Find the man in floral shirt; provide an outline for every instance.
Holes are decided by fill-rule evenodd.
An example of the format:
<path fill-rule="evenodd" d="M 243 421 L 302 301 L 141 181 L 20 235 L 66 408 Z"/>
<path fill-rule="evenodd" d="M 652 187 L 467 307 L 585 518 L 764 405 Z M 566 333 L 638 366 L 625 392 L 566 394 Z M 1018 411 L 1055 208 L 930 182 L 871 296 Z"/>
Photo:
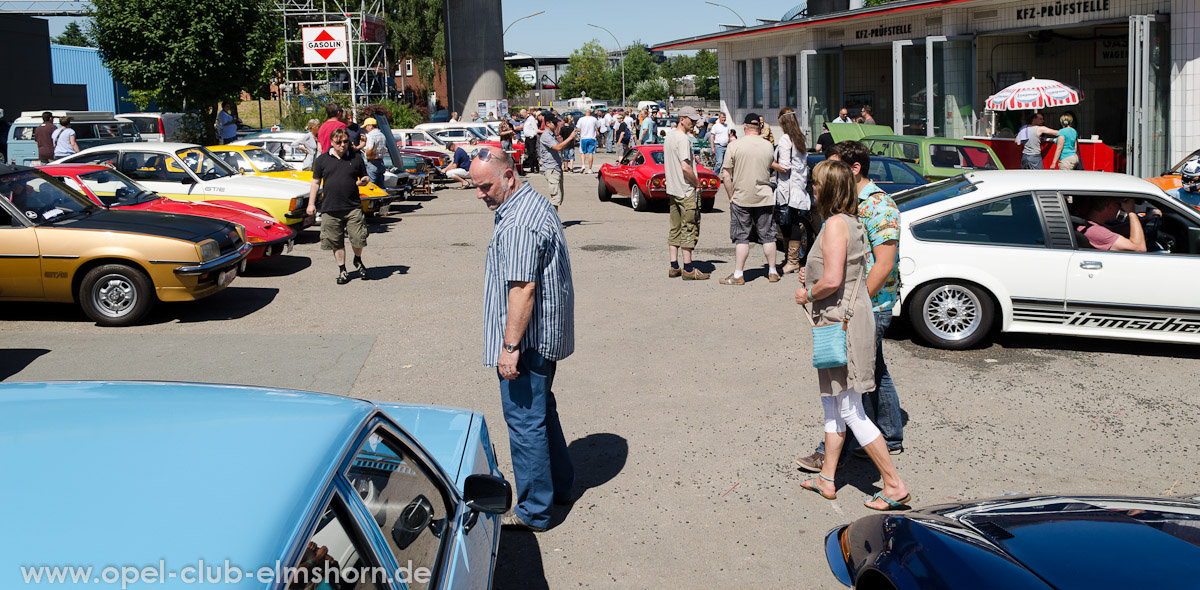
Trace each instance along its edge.
<path fill-rule="evenodd" d="M 876 326 L 876 390 L 863 395 L 866 416 L 879 427 L 891 455 L 903 452 L 903 431 L 900 406 L 897 393 L 883 356 L 882 337 L 892 319 L 892 309 L 897 301 L 900 282 L 898 267 L 899 211 L 893 199 L 872 182 L 867 175 L 870 165 L 870 153 L 864 144 L 856 141 L 845 141 L 834 145 L 830 158 L 840 160 L 850 165 L 854 172 L 859 194 L 858 216 L 865 229 L 872 248 L 867 257 L 866 278 L 868 292 L 872 297 Z M 823 441 L 812 455 L 797 459 L 798 466 L 806 471 L 820 472 L 825 459 Z M 867 456 L 858 444 L 853 452 L 859 456 Z"/>

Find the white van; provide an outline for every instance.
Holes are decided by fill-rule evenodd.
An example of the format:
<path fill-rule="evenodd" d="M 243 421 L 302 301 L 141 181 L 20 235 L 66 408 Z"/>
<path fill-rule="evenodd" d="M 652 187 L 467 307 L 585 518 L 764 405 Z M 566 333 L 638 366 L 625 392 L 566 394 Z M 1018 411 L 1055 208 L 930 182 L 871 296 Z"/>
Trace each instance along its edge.
<path fill-rule="evenodd" d="M 115 143 L 143 141 L 132 121 L 105 111 L 77 111 L 49 110 L 56 126 L 60 117 L 71 117 L 71 126 L 76 132 L 76 142 L 81 150 L 94 146 Z M 24 111 L 9 128 L 7 160 L 18 165 L 30 166 L 35 165 L 38 160 L 38 149 L 33 134 L 35 129 L 42 124 L 42 111 Z"/>
<path fill-rule="evenodd" d="M 147 112 L 123 113 L 121 117 L 131 120 L 136 125 L 141 136 L 146 141 L 156 142 L 173 141 L 180 141 L 178 134 L 183 116 L 181 113 Z"/>

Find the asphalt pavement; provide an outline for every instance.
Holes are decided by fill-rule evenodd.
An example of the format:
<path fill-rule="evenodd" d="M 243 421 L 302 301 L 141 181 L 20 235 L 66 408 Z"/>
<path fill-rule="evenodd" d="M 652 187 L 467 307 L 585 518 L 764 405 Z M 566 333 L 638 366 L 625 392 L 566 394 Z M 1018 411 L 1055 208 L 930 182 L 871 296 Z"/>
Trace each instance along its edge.
<path fill-rule="evenodd" d="M 831 502 L 802 489 L 794 458 L 811 453 L 821 434 L 821 414 L 807 328 L 793 300 L 797 275 L 769 284 L 760 250 L 752 250 L 746 286 L 721 286 L 715 280 L 733 271 L 727 207 L 722 194 L 714 212 L 703 215 L 697 261 L 714 279 L 688 282 L 667 278 L 665 209 L 634 212 L 626 199 L 598 202 L 595 176 L 568 173 L 563 210 L 576 290 L 576 354 L 560 363 L 555 386 L 560 413 L 578 473 L 578 501 L 556 516 L 556 526 L 544 534 L 504 532 L 496 575 L 496 588 L 752 586 L 762 588 L 837 588 L 824 561 L 823 536 L 830 528 L 871 513 L 861 501 L 879 489 L 878 474 L 867 460 L 848 459 L 838 472 L 838 498 Z M 0 376 L 9 381 L 56 379 L 164 379 L 281 386 L 364 398 L 468 407 L 485 412 L 505 471 L 510 465 L 495 372 L 482 366 L 481 301 L 484 257 L 494 217 L 470 190 L 445 188 L 394 207 L 390 216 L 373 222 L 365 259 L 377 277 L 338 287 L 332 255 L 319 250 L 315 229 L 303 233 L 293 254 L 254 266 L 222 293 L 200 302 L 158 305 L 143 326 L 100 329 L 70 305 L 6 303 L 0 310 Z M 1200 397 L 1200 347 L 1038 336 L 1004 335 L 985 348 L 952 353 L 915 344 L 903 321 L 896 321 L 883 347 L 905 411 L 905 453 L 893 458 L 918 507 L 1016 492 L 1095 493 L 1184 496 L 1200 494 Z M 536 175 L 529 180 L 540 191 L 547 185 Z"/>

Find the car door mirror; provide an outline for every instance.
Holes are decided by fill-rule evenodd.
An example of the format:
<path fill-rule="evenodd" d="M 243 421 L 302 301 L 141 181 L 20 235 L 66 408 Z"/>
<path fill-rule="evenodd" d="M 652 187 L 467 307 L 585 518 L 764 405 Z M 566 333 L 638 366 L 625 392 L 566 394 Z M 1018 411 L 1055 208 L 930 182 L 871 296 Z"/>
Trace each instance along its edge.
<path fill-rule="evenodd" d="M 464 486 L 464 499 L 468 507 L 479 512 L 491 514 L 502 514 L 510 508 L 512 503 L 512 487 L 504 478 L 488 474 L 474 474 L 467 477 Z"/>
<path fill-rule="evenodd" d="M 197 181 L 189 175 L 184 174 L 180 179 L 179 183 L 187 185 L 196 184 Z"/>
<path fill-rule="evenodd" d="M 406 550 L 433 521 L 433 507 L 429 500 L 423 495 L 417 495 L 407 506 L 393 525 L 391 531 L 391 535 L 399 550 Z"/>

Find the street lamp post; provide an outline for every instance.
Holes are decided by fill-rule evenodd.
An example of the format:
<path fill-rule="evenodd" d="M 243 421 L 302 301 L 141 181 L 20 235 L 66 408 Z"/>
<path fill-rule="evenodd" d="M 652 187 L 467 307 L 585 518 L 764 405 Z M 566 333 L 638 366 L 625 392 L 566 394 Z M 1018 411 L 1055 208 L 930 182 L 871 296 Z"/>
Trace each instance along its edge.
<path fill-rule="evenodd" d="M 731 12 L 734 13 L 742 24 L 743 28 L 747 26 L 744 20 L 738 13 L 728 6 L 714 2 L 708 1 L 704 3 L 711 5 L 725 8 Z"/>
<path fill-rule="evenodd" d="M 621 47 L 620 43 L 613 33 L 606 28 L 601 26 L 589 23 L 589 26 L 603 30 L 611 35 L 621 52 L 619 61 L 621 66 L 622 74 L 622 93 L 621 106 L 624 107 L 626 102 L 626 95 L 624 59 L 626 52 L 625 48 Z"/>
<path fill-rule="evenodd" d="M 510 28 L 519 21 L 543 14 L 546 11 L 541 11 L 519 18 L 511 22 L 503 31 L 502 36 L 505 35 Z"/>

